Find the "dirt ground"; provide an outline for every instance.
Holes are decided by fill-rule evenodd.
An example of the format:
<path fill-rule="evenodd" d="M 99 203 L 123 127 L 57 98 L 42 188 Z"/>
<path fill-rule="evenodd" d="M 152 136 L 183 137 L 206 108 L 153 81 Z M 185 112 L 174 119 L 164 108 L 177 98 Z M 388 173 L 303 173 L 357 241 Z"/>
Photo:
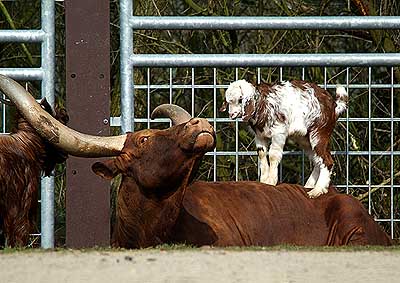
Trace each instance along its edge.
<path fill-rule="evenodd" d="M 386 282 L 400 282 L 400 250 L 367 251 L 350 251 L 264 250 L 246 250 L 242 251 L 215 249 L 189 249 L 187 250 L 160 250 L 114 251 L 110 250 L 74 251 L 69 250 L 45 252 L 41 251 L 31 251 L 0 253 L 0 282 L 12 283 L 17 282 L 148 282 Z"/>

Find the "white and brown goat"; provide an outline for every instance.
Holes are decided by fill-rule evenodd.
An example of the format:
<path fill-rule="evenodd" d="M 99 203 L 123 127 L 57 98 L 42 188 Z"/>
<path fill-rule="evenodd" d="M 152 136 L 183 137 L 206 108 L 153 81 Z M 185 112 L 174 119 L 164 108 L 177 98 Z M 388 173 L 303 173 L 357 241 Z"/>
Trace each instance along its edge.
<path fill-rule="evenodd" d="M 267 184 L 276 185 L 278 180 L 278 166 L 282 158 L 283 148 L 288 137 L 299 145 L 305 152 L 314 165 L 313 170 L 305 185 L 306 188 L 313 188 L 307 193 L 311 198 L 315 198 L 323 194 L 327 193 L 330 181 L 333 162 L 329 146 L 329 141 L 339 115 L 346 110 L 348 98 L 345 88 L 341 86 L 336 87 L 336 100 L 334 100 L 329 92 L 310 82 L 300 81 L 288 81 L 275 84 L 265 84 L 253 85 L 245 80 L 239 80 L 230 84 L 225 94 L 225 102 L 220 111 L 226 110 L 226 103 L 229 107 L 229 116 L 233 119 L 242 117 L 244 121 L 248 121 L 255 134 L 255 139 L 261 170 L 260 181 Z M 269 138 L 271 142 L 268 153 L 269 159 L 269 164 L 267 158 L 267 147 Z"/>

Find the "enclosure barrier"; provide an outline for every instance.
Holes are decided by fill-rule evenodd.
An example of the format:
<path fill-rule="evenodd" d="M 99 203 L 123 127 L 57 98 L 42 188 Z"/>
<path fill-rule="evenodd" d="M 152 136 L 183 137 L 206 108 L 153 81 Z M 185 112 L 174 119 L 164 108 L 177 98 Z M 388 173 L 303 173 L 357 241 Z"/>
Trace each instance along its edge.
<path fill-rule="evenodd" d="M 55 2 L 52 0 L 41 0 L 41 30 L 0 30 L 0 42 L 41 43 L 41 68 L 0 68 L 0 74 L 12 77 L 17 80 L 37 80 L 41 81 L 41 96 L 46 98 L 51 105 L 54 105 L 54 69 L 55 47 L 54 37 L 55 33 L 54 21 L 55 7 Z M 54 248 L 54 177 L 43 177 L 41 183 L 41 232 L 36 236 L 41 236 L 41 248 Z M 5 106 L 3 106 L 3 129 L 5 129 Z"/>
<path fill-rule="evenodd" d="M 390 217 L 375 219 L 377 221 L 390 223 L 390 231 L 393 239 L 394 233 L 394 223 L 400 223 L 400 219 L 394 217 L 393 189 L 400 188 L 400 185 L 393 183 L 394 175 L 394 157 L 400 156 L 400 151 L 395 151 L 393 139 L 394 133 L 394 122 L 400 122 L 400 117 L 394 117 L 393 110 L 394 91 L 400 89 L 400 85 L 394 83 L 394 66 L 400 66 L 400 53 L 336 54 L 133 54 L 133 30 L 284 30 L 351 30 L 400 29 L 400 17 L 248 17 L 209 17 L 133 16 L 132 0 L 120 0 L 120 15 L 121 31 L 120 35 L 121 57 L 121 117 L 111 117 L 111 126 L 121 126 L 123 132 L 133 131 L 135 123 L 147 123 L 148 128 L 152 122 L 167 122 L 169 119 L 156 119 L 150 122 L 150 99 L 152 90 L 169 90 L 171 103 L 173 91 L 179 89 L 191 89 L 192 105 L 191 113 L 194 114 L 194 107 L 195 89 L 208 89 L 213 90 L 214 98 L 213 104 L 214 110 L 213 117 L 206 117 L 216 127 L 217 123 L 232 122 L 229 118 L 217 118 L 216 94 L 218 89 L 226 89 L 228 85 L 217 84 L 216 75 L 216 67 L 236 67 L 236 80 L 238 76 L 238 67 L 257 67 L 257 83 L 261 80 L 260 67 L 279 67 L 279 78 L 283 79 L 282 67 L 303 67 L 302 79 L 304 79 L 304 68 L 313 66 L 324 67 L 324 82 L 320 86 L 329 89 L 336 88 L 327 82 L 327 67 L 336 66 L 345 67 L 346 79 L 345 85 L 347 89 L 366 89 L 368 93 L 368 117 L 350 118 L 347 111 L 346 117 L 339 118 L 340 122 L 346 122 L 346 151 L 333 151 L 333 155 L 346 155 L 346 183 L 336 186 L 345 189 L 348 194 L 353 187 L 368 189 L 368 209 L 371 214 L 371 162 L 373 156 L 390 156 L 391 173 L 389 182 L 379 187 L 390 189 Z M 349 157 L 362 155 L 368 156 L 368 183 L 363 185 L 355 185 L 349 184 Z M 391 97 L 391 112 L 390 117 L 371 118 L 372 89 L 389 89 Z M 364 122 L 368 124 L 368 149 L 355 151 L 349 149 L 349 122 Z M 371 131 L 373 122 L 386 122 L 390 123 L 391 142 L 389 151 L 379 150 L 372 150 Z M 235 122 L 236 136 L 235 150 L 220 152 L 215 150 L 207 155 L 213 157 L 214 167 L 214 180 L 216 180 L 216 156 L 235 156 L 235 162 L 236 181 L 238 177 L 238 157 L 243 156 L 257 156 L 256 151 L 239 151 L 238 136 L 238 121 Z M 134 117 L 134 90 L 141 91 L 147 91 L 147 117 Z M 391 76 L 391 83 L 373 83 L 371 77 L 371 68 L 376 66 L 386 66 L 390 68 Z M 368 67 L 368 83 L 349 83 L 349 67 Z M 195 67 L 208 67 L 213 70 L 213 84 L 195 84 Z M 152 84 L 150 72 L 151 67 L 164 68 L 169 68 L 169 84 Z M 173 69 L 175 68 L 186 67 L 191 68 L 191 84 L 173 84 Z M 135 85 L 133 81 L 133 69 L 147 67 L 147 84 Z M 304 153 L 298 152 L 284 152 L 285 155 L 302 155 L 304 168 Z M 304 169 L 302 179 L 304 183 Z"/>

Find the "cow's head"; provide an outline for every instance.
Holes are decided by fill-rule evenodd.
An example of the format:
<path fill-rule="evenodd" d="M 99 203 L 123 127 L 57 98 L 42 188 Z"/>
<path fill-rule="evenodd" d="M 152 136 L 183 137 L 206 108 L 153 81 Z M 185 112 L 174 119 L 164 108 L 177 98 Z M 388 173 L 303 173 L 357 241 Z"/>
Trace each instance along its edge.
<path fill-rule="evenodd" d="M 92 167 L 93 171 L 98 175 L 109 180 L 119 174 L 132 179 L 145 193 L 154 194 L 160 194 L 164 195 L 170 191 L 176 189 L 183 181 L 190 181 L 197 163 L 206 152 L 212 150 L 215 146 L 215 134 L 213 129 L 206 119 L 198 118 L 190 118 L 189 114 L 181 108 L 174 105 L 161 105 L 153 111 L 152 117 L 159 116 L 169 116 L 173 122 L 173 127 L 163 130 L 153 130 L 149 129 L 133 133 L 128 133 L 124 146 L 120 155 L 113 159 L 102 162 L 96 162 Z"/>
<path fill-rule="evenodd" d="M 0 75 L 0 88 L 17 107 L 22 114 L 37 131 L 41 136 L 60 149 L 74 156 L 87 157 L 98 157 L 117 156 L 117 158 L 100 163 L 94 163 L 93 168 L 95 173 L 105 178 L 111 178 L 120 173 L 135 180 L 144 188 L 157 188 L 167 181 L 171 184 L 180 181 L 185 172 L 193 172 L 193 168 L 204 154 L 215 147 L 215 134 L 213 128 L 204 118 L 191 118 L 187 112 L 178 106 L 167 104 L 158 107 L 152 112 L 152 117 L 166 116 L 171 118 L 173 124 L 171 128 L 163 130 L 144 130 L 123 135 L 107 137 L 95 136 L 83 134 L 67 127 L 61 123 L 50 114 L 44 110 L 24 88 L 10 78 Z M 191 178 L 190 173 L 185 178 Z"/>

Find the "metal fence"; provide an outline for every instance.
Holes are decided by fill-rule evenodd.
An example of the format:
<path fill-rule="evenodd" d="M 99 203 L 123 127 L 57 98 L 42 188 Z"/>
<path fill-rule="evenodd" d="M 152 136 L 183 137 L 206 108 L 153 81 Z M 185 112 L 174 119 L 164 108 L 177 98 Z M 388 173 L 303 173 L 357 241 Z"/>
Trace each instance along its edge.
<path fill-rule="evenodd" d="M 360 200 L 364 200 L 369 212 L 374 215 L 376 220 L 382 223 L 393 238 L 398 237 L 400 230 L 400 204 L 394 196 L 400 186 L 399 176 L 400 152 L 396 134 L 400 129 L 400 118 L 394 115 L 394 102 L 400 95 L 400 84 L 395 83 L 394 68 L 400 65 L 400 53 L 382 54 L 186 54 L 133 54 L 133 29 L 171 30 L 176 29 L 219 29 L 223 30 L 236 29 L 240 30 L 263 29 L 370 29 L 400 29 L 400 17 L 146 17 L 132 16 L 132 0 L 120 0 L 121 43 L 121 117 L 111 117 L 111 126 L 121 126 L 123 132 L 152 127 L 168 119 L 150 120 L 150 112 L 157 106 L 153 101 L 160 92 L 166 97 L 165 103 L 172 103 L 178 92 L 190 97 L 191 109 L 187 109 L 192 115 L 206 117 L 220 134 L 233 141 L 233 146 L 228 151 L 219 146 L 205 157 L 205 164 L 210 168 L 203 177 L 209 180 L 238 179 L 253 179 L 257 177 L 257 154 L 252 141 L 242 142 L 241 131 L 247 126 L 241 121 L 232 121 L 217 111 L 223 98 L 221 90 L 227 89 L 229 83 L 221 70 L 232 68 L 235 75 L 233 79 L 243 78 L 250 72 L 258 83 L 273 71 L 281 81 L 293 77 L 293 73 L 299 79 L 308 79 L 308 70 L 313 67 L 323 73 L 323 80 L 317 82 L 322 87 L 332 91 L 335 87 L 334 81 L 340 80 L 347 89 L 350 97 L 349 111 L 339 119 L 335 134 L 343 142 L 332 145 L 337 175 L 333 177 L 334 184 L 342 191 L 348 193 L 356 192 Z M 280 169 L 280 180 L 292 182 L 291 171 L 285 172 L 290 166 L 281 166 L 287 162 L 292 163 L 300 169 L 300 179 L 293 179 L 303 184 L 309 172 L 308 159 L 304 159 L 304 153 L 289 145 L 286 149 Z M 233 175 L 228 176 L 218 176 L 217 169 L 226 158 L 230 158 Z M 368 115 L 355 115 L 360 96 L 368 106 Z M 203 92 L 212 92 L 213 100 L 199 108 L 197 104 Z M 380 201 L 387 202 L 388 211 L 375 211 L 374 202 L 378 193 Z M 374 68 L 385 68 L 388 75 L 385 79 L 377 79 L 372 76 Z M 385 148 L 377 148 L 375 138 L 377 130 L 381 130 L 385 140 Z M 145 101 L 146 115 L 139 115 L 135 108 L 139 99 Z M 388 105 L 380 106 L 375 104 L 376 98 L 381 95 L 387 96 Z M 377 171 L 381 162 L 389 165 L 390 172 L 385 172 L 378 176 Z M 360 177 L 351 175 L 356 166 L 360 167 L 365 176 Z M 208 69 L 209 75 L 205 81 L 197 78 L 199 68 L 203 75 Z M 134 70 L 141 73 L 144 80 L 134 82 Z M 168 80 L 160 80 L 156 75 L 163 71 Z M 254 165 L 254 169 L 244 168 L 249 159 Z M 366 80 L 361 81 L 357 79 L 359 73 L 363 73 Z M 351 131 L 355 126 L 362 136 L 358 136 Z"/>
<path fill-rule="evenodd" d="M 55 47 L 54 39 L 55 33 L 54 19 L 55 11 L 55 2 L 52 0 L 41 0 L 41 30 L 0 30 L 0 42 L 31 43 L 41 43 L 41 67 L 37 68 L 0 68 L 0 73 L 11 77 L 17 80 L 30 81 L 34 80 L 41 81 L 41 96 L 46 98 L 51 105 L 54 105 L 54 69 Z M 41 236 L 41 246 L 44 248 L 50 248 L 54 247 L 54 178 L 51 177 L 42 178 L 41 187 L 41 233 L 33 236 Z M 6 128 L 6 107 L 2 104 L 2 128 L 4 133 Z"/>

